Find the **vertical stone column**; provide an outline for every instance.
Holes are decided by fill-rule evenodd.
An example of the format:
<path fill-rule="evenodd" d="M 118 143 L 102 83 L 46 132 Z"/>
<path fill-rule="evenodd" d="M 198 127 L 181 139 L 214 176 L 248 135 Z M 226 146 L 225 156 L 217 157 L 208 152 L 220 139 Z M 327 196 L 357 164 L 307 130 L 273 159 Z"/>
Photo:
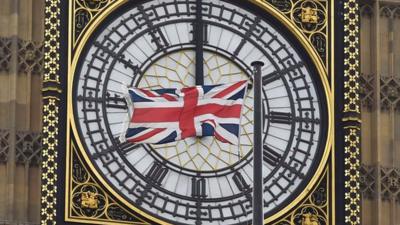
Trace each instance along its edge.
<path fill-rule="evenodd" d="M 11 37 L 11 55 L 9 75 L 9 113 L 8 117 L 9 125 L 9 147 L 7 167 L 7 194 L 8 192 L 7 201 L 7 221 L 14 221 L 15 215 L 15 184 L 16 162 L 16 117 L 17 95 L 18 69 L 18 32 L 19 0 L 14 0 L 10 2 L 10 20 L 9 33 Z"/>
<path fill-rule="evenodd" d="M 383 209 L 381 198 L 381 172 L 380 167 L 382 159 L 381 143 L 380 142 L 381 131 L 380 112 L 381 107 L 380 102 L 380 83 L 381 65 L 380 54 L 381 56 L 380 47 L 381 42 L 380 31 L 380 2 L 375 0 L 374 5 L 374 9 L 373 32 L 374 30 L 373 36 L 375 41 L 373 47 L 375 55 L 374 62 L 374 69 L 375 79 L 373 85 L 374 85 L 373 89 L 375 90 L 374 95 L 373 101 L 372 116 L 372 127 L 375 128 L 371 133 L 372 143 L 372 155 L 375 160 L 373 163 L 376 168 L 376 189 L 373 206 L 375 204 L 376 213 L 371 222 L 374 224 L 381 224 L 382 218 L 382 207 Z"/>

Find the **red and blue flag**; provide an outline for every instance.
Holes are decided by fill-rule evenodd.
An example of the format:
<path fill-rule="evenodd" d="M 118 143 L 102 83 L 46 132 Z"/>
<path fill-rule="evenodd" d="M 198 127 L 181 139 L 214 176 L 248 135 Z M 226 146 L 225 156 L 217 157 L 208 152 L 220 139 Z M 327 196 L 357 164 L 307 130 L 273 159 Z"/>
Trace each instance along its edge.
<path fill-rule="evenodd" d="M 128 141 L 134 143 L 163 144 L 173 142 L 191 137 L 199 137 L 214 136 L 218 140 L 225 143 L 239 145 L 241 112 L 247 89 L 247 81 L 240 81 L 235 83 L 216 85 L 207 85 L 191 87 L 187 87 L 182 89 L 166 89 L 150 90 L 138 88 L 128 88 L 126 97 L 128 104 L 130 119 L 126 130 L 121 137 L 121 141 Z"/>

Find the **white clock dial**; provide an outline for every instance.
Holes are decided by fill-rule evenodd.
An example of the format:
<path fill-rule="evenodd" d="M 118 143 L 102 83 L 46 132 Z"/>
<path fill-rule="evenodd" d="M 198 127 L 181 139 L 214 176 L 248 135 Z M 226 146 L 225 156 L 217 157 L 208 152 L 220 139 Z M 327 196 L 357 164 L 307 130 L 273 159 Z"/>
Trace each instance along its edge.
<path fill-rule="evenodd" d="M 310 181 L 321 159 L 326 144 L 327 112 L 323 86 L 314 66 L 296 41 L 268 16 L 251 9 L 248 3 L 237 3 L 219 0 L 203 0 L 201 14 L 197 14 L 196 0 L 150 0 L 141 3 L 130 1 L 103 23 L 89 40 L 82 55 L 73 83 L 74 115 L 80 138 L 90 161 L 114 190 L 132 205 L 146 213 L 172 224 L 247 224 L 251 219 L 252 172 L 253 106 L 252 71 L 250 64 L 254 61 L 262 61 L 267 64 L 263 68 L 264 142 L 263 157 L 265 214 L 269 216 L 290 204 Z M 192 138 L 164 145 L 137 145 L 129 143 L 120 143 L 118 139 L 124 129 L 123 124 L 128 116 L 127 109 L 121 88 L 124 84 L 146 88 L 179 88 L 196 85 L 197 74 L 199 61 L 195 59 L 199 51 L 195 28 L 199 21 L 204 25 L 201 50 L 204 59 L 201 60 L 204 84 L 218 84 L 247 79 L 250 85 L 243 109 L 241 126 L 240 145 L 234 146 L 222 143 L 212 137 L 202 138 Z"/>

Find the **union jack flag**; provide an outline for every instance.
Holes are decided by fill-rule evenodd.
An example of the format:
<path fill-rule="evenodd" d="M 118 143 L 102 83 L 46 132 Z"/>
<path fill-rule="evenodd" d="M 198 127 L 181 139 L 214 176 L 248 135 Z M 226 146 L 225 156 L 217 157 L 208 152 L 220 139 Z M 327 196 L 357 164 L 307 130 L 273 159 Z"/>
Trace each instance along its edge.
<path fill-rule="evenodd" d="M 128 104 L 130 119 L 126 130 L 121 137 L 122 142 L 128 141 L 134 143 L 163 144 L 173 142 L 191 137 L 196 137 L 215 136 L 217 140 L 226 143 L 235 144 L 239 144 L 239 137 L 241 113 L 243 103 L 243 99 L 247 90 L 247 81 L 240 81 L 235 83 L 219 85 L 207 85 L 183 88 L 184 89 L 167 89 L 149 90 L 137 88 L 131 88 L 127 89 L 126 97 Z"/>

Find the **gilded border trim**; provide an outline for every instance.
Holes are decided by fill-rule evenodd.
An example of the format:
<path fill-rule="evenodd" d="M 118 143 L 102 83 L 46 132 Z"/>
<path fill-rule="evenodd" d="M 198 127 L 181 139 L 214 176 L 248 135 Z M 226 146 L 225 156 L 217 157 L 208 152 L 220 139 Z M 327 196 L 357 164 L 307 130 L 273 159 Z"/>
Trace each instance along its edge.
<path fill-rule="evenodd" d="M 41 191 L 41 225 L 56 225 L 57 183 L 57 151 L 58 143 L 59 115 L 60 94 L 62 91 L 60 87 L 60 13 L 61 11 L 60 0 L 45 0 L 45 36 L 44 49 L 45 53 L 44 58 L 45 62 L 44 66 L 43 89 L 42 88 L 43 98 L 43 137 L 42 141 L 43 145 L 42 154 L 42 174 L 41 178 L 42 182 Z"/>
<path fill-rule="evenodd" d="M 345 224 L 353 225 L 357 225 L 361 224 L 361 211 L 360 207 L 361 203 L 360 186 L 360 161 L 361 157 L 360 152 L 360 131 L 361 125 L 360 114 L 360 87 L 359 83 L 360 75 L 360 62 L 359 49 L 360 45 L 359 7 L 359 2 L 356 0 L 348 0 L 344 2 L 344 30 L 345 34 L 344 41 L 344 108 L 343 112 L 344 132 L 344 161 L 345 197 L 344 195 Z"/>
<path fill-rule="evenodd" d="M 41 224 L 56 224 L 56 199 L 57 189 L 56 185 L 57 179 L 57 148 L 58 144 L 57 140 L 59 123 L 58 118 L 60 99 L 59 97 L 61 93 L 59 72 L 60 68 L 60 13 L 61 5 L 60 0 L 45 0 L 45 67 L 44 65 L 45 73 L 43 80 L 43 102 L 44 106 L 43 115 L 43 134 L 42 195 Z M 358 92 L 359 87 L 357 82 L 359 65 L 358 56 L 359 31 L 358 30 L 358 5 L 357 0 L 348 0 L 345 4 L 345 11 L 346 36 L 345 43 L 346 47 L 345 76 L 346 81 L 345 86 L 345 100 L 346 104 L 345 113 L 349 113 L 354 112 L 359 114 L 359 108 L 358 103 L 359 99 Z M 351 189 L 346 196 L 346 203 L 345 207 L 346 215 L 346 224 L 360 224 L 359 213 L 360 213 L 359 202 L 353 203 L 360 200 L 358 180 L 354 181 L 349 174 L 356 172 L 356 178 L 359 177 L 359 172 L 352 166 L 352 159 L 359 157 L 359 137 L 356 135 L 359 130 L 359 125 L 344 128 L 346 136 L 346 169 L 346 188 Z M 358 193 L 358 198 L 354 198 L 353 193 Z M 353 185 L 355 181 L 357 185 Z M 353 97 L 354 92 L 356 97 Z"/>

